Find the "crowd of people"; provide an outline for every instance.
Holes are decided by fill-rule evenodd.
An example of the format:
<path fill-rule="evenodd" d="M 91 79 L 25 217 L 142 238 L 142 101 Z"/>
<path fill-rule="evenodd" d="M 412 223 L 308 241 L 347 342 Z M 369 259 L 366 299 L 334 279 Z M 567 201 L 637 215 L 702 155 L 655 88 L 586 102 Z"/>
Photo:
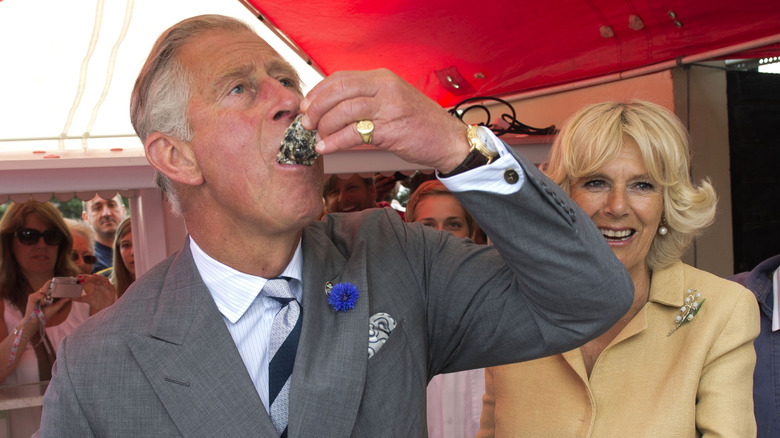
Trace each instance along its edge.
<path fill-rule="evenodd" d="M 50 380 L 57 347 L 63 338 L 91 316 L 113 304 L 120 295 L 115 282 L 110 281 L 108 277 L 93 273 L 99 260 L 95 255 L 96 227 L 99 223 L 102 237 L 117 230 L 113 216 L 88 222 L 64 217 L 53 204 L 31 200 L 24 203 L 10 203 L 0 220 L 0 297 L 4 323 L 0 327 L 0 356 L 7 359 L 0 371 L 0 385 L 18 385 Z M 20 437 L 31 435 L 39 429 L 41 416 L 40 407 L 9 411 L 0 428 L 0 436 Z M 58 293 L 52 283 L 55 276 L 77 279 L 80 296 L 52 297 Z M 95 200 L 84 202 L 84 215 Z M 132 242 L 129 257 L 132 266 Z M 132 282 L 133 275 L 123 280 Z M 121 202 L 118 194 L 116 201 Z"/>
<path fill-rule="evenodd" d="M 50 380 L 42 412 L 9 419 L 12 436 L 28 436 L 41 427 L 40 436 L 426 436 L 436 437 L 545 436 L 772 436 L 778 416 L 772 409 L 771 362 L 773 300 L 778 292 L 777 258 L 736 279 L 754 291 L 681 262 L 682 253 L 713 220 L 717 196 L 709 181 L 691 181 L 688 136 L 681 122 L 667 109 L 641 100 L 592 104 L 578 111 L 563 126 L 541 170 L 516 153 L 485 127 L 467 126 L 389 71 L 339 72 L 325 79 L 304 97 L 294 70 L 245 24 L 222 16 L 199 16 L 178 23 L 158 38 L 140 74 L 131 98 L 131 118 L 161 189 L 184 219 L 189 235 L 184 248 L 136 280 L 131 222 L 120 196 L 85 201 L 82 221 L 67 220 L 49 203 L 12 204 L 0 221 L 0 287 L 5 325 L 0 326 L 0 358 L 9 358 L 0 375 L 3 385 Z M 404 209 L 392 209 L 387 200 L 399 177 L 324 176 L 321 158 L 312 165 L 277 164 L 278 139 L 300 112 L 304 128 L 318 129 L 318 152 L 325 154 L 369 143 L 436 172 L 434 178 L 415 187 Z M 52 277 L 78 277 L 84 289 L 79 297 L 51 299 L 48 294 Z"/>

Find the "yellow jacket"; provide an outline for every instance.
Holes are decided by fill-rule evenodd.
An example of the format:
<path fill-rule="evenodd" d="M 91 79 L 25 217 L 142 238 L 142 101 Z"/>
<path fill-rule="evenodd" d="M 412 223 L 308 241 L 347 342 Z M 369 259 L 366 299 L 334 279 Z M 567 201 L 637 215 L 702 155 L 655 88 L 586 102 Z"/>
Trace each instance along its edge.
<path fill-rule="evenodd" d="M 486 369 L 486 385 L 479 437 L 696 437 L 756 437 L 756 427 L 753 410 L 752 379 L 755 362 L 753 343 L 759 332 L 759 310 L 754 296 L 740 285 L 678 262 L 667 268 L 653 273 L 649 301 L 603 351 L 597 360 L 589 380 L 579 349 L 532 361 Z M 705 301 L 695 317 L 670 335 L 688 289 L 698 290 Z"/>

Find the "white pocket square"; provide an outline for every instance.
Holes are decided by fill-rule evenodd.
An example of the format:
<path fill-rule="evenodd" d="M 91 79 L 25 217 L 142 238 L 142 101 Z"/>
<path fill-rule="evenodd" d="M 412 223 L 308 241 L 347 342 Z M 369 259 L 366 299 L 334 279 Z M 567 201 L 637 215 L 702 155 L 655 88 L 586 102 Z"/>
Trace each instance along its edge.
<path fill-rule="evenodd" d="M 387 340 L 397 324 L 393 317 L 386 313 L 378 313 L 373 315 L 369 319 L 369 335 L 368 356 L 369 360 L 373 355 L 377 353 Z"/>

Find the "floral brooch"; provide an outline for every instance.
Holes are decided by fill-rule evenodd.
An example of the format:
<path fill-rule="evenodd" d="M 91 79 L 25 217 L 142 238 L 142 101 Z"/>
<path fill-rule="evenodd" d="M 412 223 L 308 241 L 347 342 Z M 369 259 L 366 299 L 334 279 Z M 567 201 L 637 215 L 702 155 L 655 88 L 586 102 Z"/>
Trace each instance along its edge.
<path fill-rule="evenodd" d="M 676 326 L 666 335 L 669 336 L 684 324 L 693 320 L 695 316 L 701 308 L 706 299 L 701 299 L 701 293 L 696 290 L 688 289 L 685 299 L 685 304 L 680 308 L 681 314 L 676 317 L 675 320 Z"/>
<path fill-rule="evenodd" d="M 356 301 L 359 296 L 358 290 L 356 286 L 348 282 L 338 283 L 334 285 L 329 280 L 325 285 L 329 303 L 334 310 L 345 312 L 354 307 Z"/>

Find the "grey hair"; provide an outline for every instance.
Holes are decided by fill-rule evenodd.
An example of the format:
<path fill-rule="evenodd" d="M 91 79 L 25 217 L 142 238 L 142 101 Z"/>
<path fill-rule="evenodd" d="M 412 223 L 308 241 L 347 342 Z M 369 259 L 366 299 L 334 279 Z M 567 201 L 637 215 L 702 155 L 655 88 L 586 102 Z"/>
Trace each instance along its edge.
<path fill-rule="evenodd" d="M 218 15 L 202 15 L 183 20 L 167 30 L 158 38 L 138 76 L 131 97 L 130 114 L 133 127 L 143 143 L 152 132 L 160 132 L 184 141 L 191 141 L 192 135 L 187 116 L 187 106 L 190 96 L 191 75 L 177 60 L 183 46 L 206 32 L 218 29 L 237 32 L 255 32 L 250 26 L 234 18 Z M 174 184 L 168 177 L 159 171 L 155 171 L 154 181 L 166 195 L 174 211 L 181 212 L 180 201 Z"/>
<path fill-rule="evenodd" d="M 63 218 L 66 224 L 71 232 L 72 235 L 80 235 L 86 239 L 90 247 L 94 249 L 95 237 L 95 233 L 91 226 L 84 221 L 68 218 Z"/>

